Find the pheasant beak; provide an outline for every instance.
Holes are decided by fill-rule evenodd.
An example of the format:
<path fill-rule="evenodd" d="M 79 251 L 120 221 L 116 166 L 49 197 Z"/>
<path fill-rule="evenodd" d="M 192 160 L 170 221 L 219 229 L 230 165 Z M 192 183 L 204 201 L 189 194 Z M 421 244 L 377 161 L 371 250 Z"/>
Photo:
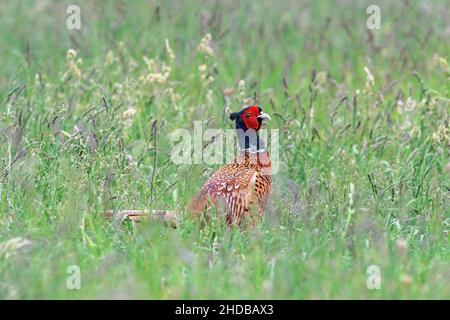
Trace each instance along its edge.
<path fill-rule="evenodd" d="M 263 120 L 266 119 L 271 120 L 271 118 L 268 114 L 261 111 L 259 115 L 258 114 L 258 118 Z"/>

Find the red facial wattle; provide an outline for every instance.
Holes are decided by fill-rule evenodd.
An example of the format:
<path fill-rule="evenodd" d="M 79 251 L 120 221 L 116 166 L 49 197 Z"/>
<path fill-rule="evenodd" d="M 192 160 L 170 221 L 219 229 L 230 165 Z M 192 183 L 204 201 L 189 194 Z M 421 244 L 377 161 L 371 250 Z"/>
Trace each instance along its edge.
<path fill-rule="evenodd" d="M 241 117 L 247 129 L 251 129 L 258 130 L 260 125 L 260 121 L 258 121 L 258 117 L 260 110 L 258 106 L 251 106 L 243 111 L 241 115 Z"/>

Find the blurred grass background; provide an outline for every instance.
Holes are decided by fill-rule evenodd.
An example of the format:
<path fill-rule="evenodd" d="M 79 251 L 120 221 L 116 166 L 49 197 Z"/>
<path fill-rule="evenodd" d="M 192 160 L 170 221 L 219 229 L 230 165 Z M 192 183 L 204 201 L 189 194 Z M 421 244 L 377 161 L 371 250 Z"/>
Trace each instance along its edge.
<path fill-rule="evenodd" d="M 0 6 L 0 205 L 0 298 L 107 298 L 290 298 L 450 298 L 448 279 L 450 271 L 449 233 L 450 214 L 449 45 L 450 31 L 448 1 L 85 1 L 35 1 L 1 1 Z M 243 98 L 252 97 L 274 118 L 268 127 L 280 129 L 281 170 L 276 174 L 266 219 L 254 232 L 233 231 L 230 239 L 223 239 L 224 225 L 219 218 L 202 227 L 185 218 L 176 231 L 154 221 L 117 227 L 102 218 L 101 211 L 110 208 L 167 208 L 181 210 L 216 167 L 205 164 L 177 166 L 170 161 L 170 134 L 177 128 L 193 129 L 192 121 L 203 120 L 205 128 L 231 128 L 226 112 L 240 109 Z M 81 8 L 81 30 L 66 29 L 66 8 L 74 3 Z M 368 30 L 366 7 L 374 3 L 381 8 L 381 30 Z M 66 289 L 67 267 L 78 264 L 81 271 L 81 290 Z M 379 265 L 381 272 L 381 289 L 369 290 L 366 285 L 369 265 Z"/>

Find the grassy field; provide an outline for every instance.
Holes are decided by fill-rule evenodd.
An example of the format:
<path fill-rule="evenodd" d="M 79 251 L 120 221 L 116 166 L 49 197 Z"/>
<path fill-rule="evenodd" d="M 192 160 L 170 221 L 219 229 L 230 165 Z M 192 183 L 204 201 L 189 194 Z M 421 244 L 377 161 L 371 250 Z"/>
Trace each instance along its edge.
<path fill-rule="evenodd" d="M 0 299 L 188 298 L 363 299 L 450 298 L 450 132 L 449 126 L 450 94 L 450 29 L 448 1 L 183 1 L 4 1 L 0 5 Z M 184 207 L 217 166 L 205 164 L 177 165 L 172 162 L 170 134 L 180 128 L 192 130 L 194 121 L 203 121 L 204 128 L 233 128 L 226 112 L 240 110 L 242 100 L 252 96 L 272 118 L 267 127 L 280 130 L 280 171 L 275 174 L 266 217 L 254 231 L 232 230 L 230 237 L 224 237 L 224 221 L 216 218 L 204 226 L 193 222 Z M 102 216 L 103 209 L 176 209 L 185 213 L 176 230 L 156 221 L 115 225 Z M 68 30 L 66 8 L 73 3 L 81 8 L 81 30 Z M 381 30 L 368 30 L 366 8 L 373 3 L 381 8 Z M 66 284 L 73 264 L 81 271 L 81 289 L 70 290 Z M 371 266 L 380 271 L 379 289 L 370 289 Z"/>

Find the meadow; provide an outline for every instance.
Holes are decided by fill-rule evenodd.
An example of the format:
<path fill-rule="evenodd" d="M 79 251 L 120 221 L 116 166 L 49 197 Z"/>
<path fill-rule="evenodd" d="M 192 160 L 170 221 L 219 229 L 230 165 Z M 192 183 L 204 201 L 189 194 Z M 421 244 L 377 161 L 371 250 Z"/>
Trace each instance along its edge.
<path fill-rule="evenodd" d="M 450 21 L 448 1 L 351 1 L 232 1 L 108 1 L 5 0 L 0 2 L 0 299 L 450 299 L 450 65 Z M 229 237 L 224 237 L 225 222 L 218 216 L 202 225 L 191 219 L 185 206 L 218 165 L 173 163 L 171 133 L 180 128 L 192 130 L 194 121 L 203 121 L 203 128 L 233 128 L 227 115 L 253 100 L 272 116 L 267 128 L 279 130 L 280 169 L 273 176 L 272 190 L 265 218 L 252 231 L 233 228 Z M 154 220 L 117 225 L 104 217 L 104 209 L 173 209 L 183 213 L 176 229 Z M 81 16 L 81 30 L 67 28 L 67 6 L 78 5 Z M 380 6 L 380 30 L 367 28 L 368 5 Z M 80 289 L 71 287 L 74 272 L 80 272 Z"/>

